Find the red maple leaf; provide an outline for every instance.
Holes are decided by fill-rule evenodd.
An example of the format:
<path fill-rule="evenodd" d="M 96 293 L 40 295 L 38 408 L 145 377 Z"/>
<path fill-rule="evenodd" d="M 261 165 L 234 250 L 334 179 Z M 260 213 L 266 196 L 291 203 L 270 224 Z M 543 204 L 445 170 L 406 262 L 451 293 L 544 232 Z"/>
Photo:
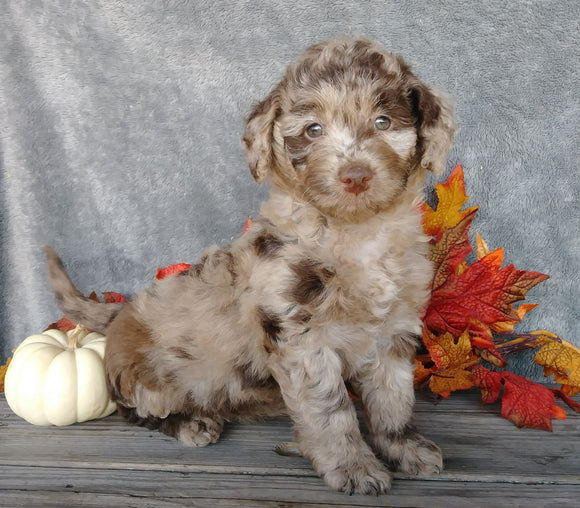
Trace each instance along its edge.
<path fill-rule="evenodd" d="M 471 265 L 469 265 L 461 274 L 451 273 L 445 281 L 433 291 L 432 296 L 424 316 L 424 322 L 432 330 L 442 333 L 450 332 L 457 337 L 470 326 L 470 320 L 476 320 L 488 326 L 498 323 L 511 323 L 518 322 L 520 318 L 512 306 L 513 303 L 524 299 L 528 290 L 549 277 L 539 272 L 517 270 L 512 264 L 501 269 L 503 258 L 503 249 L 497 249 Z"/>
<path fill-rule="evenodd" d="M 55 329 L 65 333 L 69 331 L 74 329 L 77 325 L 73 321 L 66 317 L 62 317 L 62 318 L 55 322 L 47 326 L 44 331 Z"/>
<path fill-rule="evenodd" d="M 561 407 L 555 404 L 554 392 L 543 385 L 533 382 L 526 378 L 507 371 L 499 372 L 491 371 L 480 365 L 476 365 L 472 370 L 472 382 L 481 389 L 482 403 L 493 403 L 499 398 L 502 383 L 504 391 L 502 399 L 502 416 L 511 421 L 518 427 L 525 427 L 552 431 L 552 418 L 561 419 L 566 419 L 566 413 Z"/>
<path fill-rule="evenodd" d="M 121 294 L 114 292 L 103 292 L 103 295 L 105 303 L 124 303 L 126 302 L 126 298 Z"/>

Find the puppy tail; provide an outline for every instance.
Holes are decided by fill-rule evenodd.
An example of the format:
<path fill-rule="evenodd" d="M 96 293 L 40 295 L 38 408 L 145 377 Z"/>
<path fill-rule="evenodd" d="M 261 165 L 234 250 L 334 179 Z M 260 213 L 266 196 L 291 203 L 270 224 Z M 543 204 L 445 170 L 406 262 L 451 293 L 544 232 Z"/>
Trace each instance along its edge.
<path fill-rule="evenodd" d="M 47 259 L 47 270 L 49 282 L 55 294 L 59 307 L 65 316 L 93 331 L 105 334 L 109 325 L 125 304 L 121 303 L 100 303 L 84 296 L 74 285 L 66 272 L 60 259 L 55 251 L 49 246 L 44 246 Z"/>

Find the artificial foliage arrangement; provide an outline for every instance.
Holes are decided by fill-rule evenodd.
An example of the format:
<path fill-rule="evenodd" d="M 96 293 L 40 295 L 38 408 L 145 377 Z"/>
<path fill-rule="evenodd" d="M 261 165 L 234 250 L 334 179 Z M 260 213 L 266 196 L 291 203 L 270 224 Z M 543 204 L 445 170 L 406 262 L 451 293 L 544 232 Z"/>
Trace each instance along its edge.
<path fill-rule="evenodd" d="M 444 184 L 436 184 L 438 203 L 435 210 L 423 203 L 423 223 L 425 233 L 432 237 L 429 254 L 434 266 L 431 298 L 424 312 L 422 342 L 425 349 L 416 358 L 415 385 L 416 389 L 428 389 L 438 397 L 448 398 L 452 391 L 480 387 L 483 403 L 491 403 L 499 399 L 503 384 L 502 415 L 519 427 L 552 430 L 552 418 L 566 419 L 566 411 L 555 403 L 556 396 L 576 412 L 580 412 L 580 404 L 570 398 L 580 392 L 580 349 L 550 332 L 540 330 L 527 333 L 516 333 L 513 328 L 536 304 L 520 304 L 516 309 L 513 304 L 525 299 L 527 291 L 549 277 L 541 273 L 516 269 L 513 265 L 503 267 L 503 248 L 491 251 L 478 233 L 476 240 L 476 260 L 471 264 L 466 261 L 473 248 L 467 235 L 479 207 L 462 209 L 467 199 L 462 168 L 458 164 Z M 507 357 L 516 352 L 537 347 L 535 362 L 543 367 L 545 376 L 554 376 L 553 380 L 562 385 L 560 389 L 552 389 L 502 369 L 508 367 Z"/>
<path fill-rule="evenodd" d="M 431 238 L 429 255 L 434 267 L 431 298 L 423 315 L 422 349 L 416 359 L 415 388 L 423 391 L 430 390 L 436 399 L 448 398 L 453 391 L 470 389 L 475 386 L 480 389 L 483 403 L 492 403 L 502 397 L 502 415 L 519 427 L 552 430 L 552 419 L 566 419 L 566 411 L 555 402 L 557 397 L 576 412 L 580 412 L 580 404 L 571 398 L 580 392 L 580 349 L 550 332 L 541 330 L 518 334 L 513 329 L 536 304 L 521 304 L 516 308 L 514 304 L 525 299 L 527 291 L 549 277 L 541 273 L 516 269 L 513 265 L 503 267 L 503 249 L 490 250 L 480 235 L 476 235 L 476 260 L 470 264 L 467 259 L 473 248 L 467 235 L 479 207 L 462 209 L 467 200 L 462 167 L 458 164 L 444 184 L 436 184 L 438 203 L 434 210 L 425 203 L 422 208 L 424 231 Z M 537 350 L 533 361 L 544 368 L 544 375 L 561 384 L 560 388 L 552 389 L 509 371 L 507 357 L 517 352 L 533 348 Z M 191 264 L 178 263 L 157 271 L 156 279 L 160 280 L 189 269 Z M 49 326 L 46 330 L 56 330 L 65 334 L 75 330 L 77 325 L 65 317 Z M 118 293 L 107 292 L 102 294 L 106 303 L 124 302 L 125 298 Z M 11 360 L 0 368 L 0 391 L 3 391 L 3 379 Z M 252 223 L 249 218 L 244 228 L 244 233 Z M 94 292 L 88 297 L 99 301 Z"/>

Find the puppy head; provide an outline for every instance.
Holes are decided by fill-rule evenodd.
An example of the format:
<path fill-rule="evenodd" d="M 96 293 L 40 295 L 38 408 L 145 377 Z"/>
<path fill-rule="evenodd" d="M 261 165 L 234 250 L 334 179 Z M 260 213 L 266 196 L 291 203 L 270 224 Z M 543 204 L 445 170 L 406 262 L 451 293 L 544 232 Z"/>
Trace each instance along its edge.
<path fill-rule="evenodd" d="M 425 168 L 437 173 L 442 172 L 454 138 L 453 106 L 445 96 L 434 92 L 415 77 L 401 58 L 384 51 L 368 40 L 343 39 L 323 42 L 308 48 L 299 60 L 289 67 L 283 79 L 264 101 L 258 104 L 248 119 L 244 135 L 247 159 L 254 178 L 260 183 L 269 177 L 273 185 L 314 206 L 327 216 L 348 220 L 359 220 L 386 209 L 405 188 L 408 178 L 416 171 Z"/>

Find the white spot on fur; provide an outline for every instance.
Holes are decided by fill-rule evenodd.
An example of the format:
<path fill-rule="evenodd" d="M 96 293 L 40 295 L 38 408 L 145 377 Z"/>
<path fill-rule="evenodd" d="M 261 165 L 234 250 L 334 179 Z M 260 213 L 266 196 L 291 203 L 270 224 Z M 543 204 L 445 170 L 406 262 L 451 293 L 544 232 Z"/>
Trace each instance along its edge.
<path fill-rule="evenodd" d="M 409 128 L 408 129 L 394 130 L 386 132 L 385 137 L 388 143 L 395 152 L 403 158 L 409 158 L 413 151 L 416 145 L 417 137 L 415 129 Z"/>

